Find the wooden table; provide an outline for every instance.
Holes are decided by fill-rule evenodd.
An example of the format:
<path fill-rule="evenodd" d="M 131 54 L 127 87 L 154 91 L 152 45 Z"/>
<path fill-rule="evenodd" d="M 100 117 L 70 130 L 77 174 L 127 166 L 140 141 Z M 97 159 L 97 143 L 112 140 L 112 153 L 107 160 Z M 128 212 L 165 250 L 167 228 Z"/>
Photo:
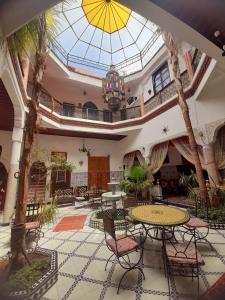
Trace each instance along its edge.
<path fill-rule="evenodd" d="M 164 205 L 145 205 L 143 206 L 139 206 L 134 208 L 129 211 L 129 216 L 133 219 L 137 221 L 142 223 L 145 229 L 146 233 L 146 238 L 148 234 L 151 238 L 159 240 L 165 240 L 165 233 L 168 231 L 170 234 L 170 239 L 173 232 L 173 228 L 176 226 L 182 225 L 188 222 L 190 218 L 190 216 L 188 212 L 175 207 L 172 207 Z M 152 229 L 157 229 L 157 236 L 153 236 L 148 233 Z M 153 225 L 149 229 L 144 225 Z M 159 239 L 158 232 L 161 231 L 161 236 Z M 168 229 L 169 226 L 169 231 Z"/>

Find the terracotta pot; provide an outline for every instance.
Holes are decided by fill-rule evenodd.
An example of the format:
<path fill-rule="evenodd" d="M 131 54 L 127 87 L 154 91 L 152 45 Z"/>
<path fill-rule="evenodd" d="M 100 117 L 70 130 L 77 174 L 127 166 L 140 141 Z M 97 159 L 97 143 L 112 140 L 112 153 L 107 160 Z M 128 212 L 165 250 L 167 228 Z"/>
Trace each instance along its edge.
<path fill-rule="evenodd" d="M 215 194 L 212 198 L 212 207 L 215 208 L 219 208 L 220 204 L 220 198 L 216 195 Z"/>

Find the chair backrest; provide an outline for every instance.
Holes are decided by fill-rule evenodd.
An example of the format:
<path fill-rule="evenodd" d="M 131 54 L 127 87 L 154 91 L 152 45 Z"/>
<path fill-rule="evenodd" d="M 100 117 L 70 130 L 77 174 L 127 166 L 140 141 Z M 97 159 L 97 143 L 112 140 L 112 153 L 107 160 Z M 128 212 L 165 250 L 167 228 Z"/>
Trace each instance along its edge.
<path fill-rule="evenodd" d="M 198 261 L 198 256 L 196 240 L 196 234 L 195 229 L 194 229 L 181 226 L 180 227 L 174 230 L 174 232 L 176 239 L 172 238 L 168 239 L 167 243 L 171 245 L 172 252 L 171 256 L 182 259 L 192 260 Z M 181 241 L 180 242 L 178 238 L 179 236 L 181 237 Z M 190 256 L 190 253 L 192 253 L 192 256 Z M 182 243 L 182 247 L 181 246 Z"/>
<path fill-rule="evenodd" d="M 135 207 L 137 206 L 137 202 L 135 197 L 131 197 L 127 196 L 129 197 L 123 198 L 123 208 L 126 209 L 131 207 Z"/>
<path fill-rule="evenodd" d="M 102 213 L 104 229 L 105 236 L 106 238 L 108 233 L 114 240 L 116 236 L 115 233 L 115 229 L 114 220 L 112 216 L 110 211 L 105 210 L 105 212 L 103 209 Z"/>
<path fill-rule="evenodd" d="M 76 189 L 76 196 L 84 196 L 86 194 L 87 190 L 87 186 L 77 186 Z"/>
<path fill-rule="evenodd" d="M 26 222 L 29 222 L 34 221 L 38 219 L 41 213 L 41 204 L 39 203 L 29 203 L 31 204 L 27 204 L 26 211 Z"/>
<path fill-rule="evenodd" d="M 148 201 L 137 201 L 137 206 L 147 205 L 151 205 L 152 203 L 150 200 Z"/>

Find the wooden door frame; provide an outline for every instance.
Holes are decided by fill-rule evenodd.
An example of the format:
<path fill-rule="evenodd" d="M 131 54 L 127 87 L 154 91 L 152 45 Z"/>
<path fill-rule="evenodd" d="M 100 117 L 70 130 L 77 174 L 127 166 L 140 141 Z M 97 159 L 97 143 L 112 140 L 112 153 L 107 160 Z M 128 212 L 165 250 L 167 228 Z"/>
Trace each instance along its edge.
<path fill-rule="evenodd" d="M 107 159 L 108 165 L 107 171 L 106 172 L 108 173 L 108 177 L 107 181 L 110 181 L 110 157 L 109 155 L 107 156 L 88 156 L 88 189 L 92 188 L 93 184 L 91 183 L 90 182 L 90 159 L 94 158 L 99 159 L 97 158 L 101 159 L 102 158 Z M 103 189 L 102 182 L 102 178 L 101 181 L 101 186 L 99 187 L 97 182 L 95 183 L 97 184 L 95 184 L 97 188 Z M 104 172 L 101 172 L 101 168 L 100 170 L 96 170 L 96 172 L 97 174 L 102 173 Z M 104 185 L 104 189 L 107 189 L 106 185 L 105 187 Z"/>

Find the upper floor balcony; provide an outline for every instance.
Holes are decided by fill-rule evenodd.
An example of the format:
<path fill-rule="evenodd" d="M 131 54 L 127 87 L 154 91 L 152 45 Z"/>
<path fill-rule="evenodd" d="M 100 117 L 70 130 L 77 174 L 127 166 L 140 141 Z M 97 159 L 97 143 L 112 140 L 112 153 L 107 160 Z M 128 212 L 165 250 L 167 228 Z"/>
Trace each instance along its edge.
<path fill-rule="evenodd" d="M 95 121 L 110 123 L 114 123 L 128 120 L 137 118 L 141 116 L 140 106 L 136 106 L 127 108 L 123 108 L 117 111 L 101 110 L 90 108 L 86 108 L 81 106 L 77 106 L 71 103 L 60 102 L 49 94 L 48 92 L 42 89 L 41 93 L 39 97 L 39 102 L 41 105 L 41 107 L 50 109 L 50 111 L 55 113 L 63 117 Z"/>
<path fill-rule="evenodd" d="M 111 125 L 118 123 L 117 127 L 120 126 L 124 127 L 126 126 L 139 125 L 150 119 L 152 112 L 155 116 L 161 113 L 161 107 L 165 107 L 167 109 L 177 104 L 177 94 L 174 80 L 172 80 L 157 93 L 156 93 L 144 103 L 144 107 L 141 108 L 139 105 L 135 105 L 123 108 L 117 111 L 111 111 L 107 109 L 102 110 L 90 108 L 82 107 L 83 106 L 72 103 L 62 102 L 56 99 L 52 96 L 43 88 L 39 96 L 40 110 L 41 113 L 49 118 L 52 114 L 52 118 L 56 121 L 71 125 L 79 122 L 79 124 L 86 126 L 89 124 L 94 123 L 96 127 L 100 126 L 107 126 L 107 128 L 113 128 Z M 182 82 L 185 93 L 187 99 L 191 97 L 195 92 L 208 68 L 211 59 L 207 56 L 202 54 L 200 51 L 196 50 L 193 54 L 192 66 L 194 73 L 193 79 L 191 82 L 186 69 L 181 75 Z M 119 125 L 121 121 L 124 125 Z"/>

